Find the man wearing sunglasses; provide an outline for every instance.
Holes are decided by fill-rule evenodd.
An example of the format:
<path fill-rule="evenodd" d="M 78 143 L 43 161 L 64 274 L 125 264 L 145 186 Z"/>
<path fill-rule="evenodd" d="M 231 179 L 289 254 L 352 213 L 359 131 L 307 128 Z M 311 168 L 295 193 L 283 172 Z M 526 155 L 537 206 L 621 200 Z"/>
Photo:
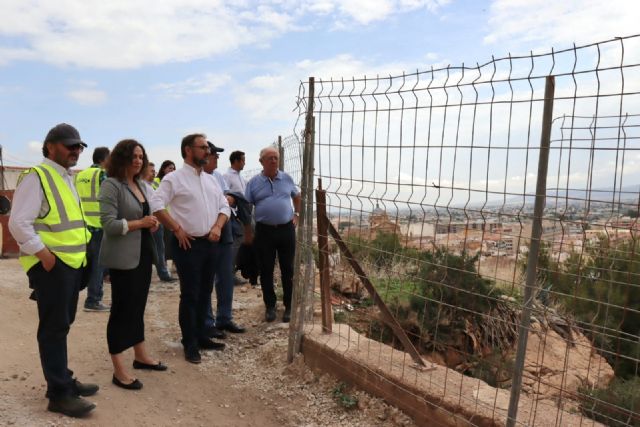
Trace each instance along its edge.
<path fill-rule="evenodd" d="M 173 233 L 171 241 L 173 258 L 177 268 L 180 284 L 179 323 L 181 329 L 185 358 L 188 362 L 196 364 L 201 362 L 200 350 L 222 350 L 226 345 L 212 341 L 205 326 L 205 320 L 212 293 L 218 247 L 223 228 L 230 215 L 230 210 L 228 202 L 214 177 L 202 170 L 207 163 L 210 151 L 205 134 L 192 134 L 184 137 L 181 144 L 181 153 L 184 160 L 184 167 L 170 174 L 165 175 L 151 200 L 151 209 L 166 229 Z"/>
<path fill-rule="evenodd" d="M 26 171 L 21 175 L 13 200 L 13 207 L 9 222 L 10 232 L 18 243 L 21 251 L 20 262 L 28 277 L 36 299 L 39 319 L 37 335 L 41 363 L 47 386 L 46 396 L 49 400 L 48 410 L 74 417 L 85 416 L 96 406 L 80 396 L 90 396 L 98 392 L 98 386 L 93 384 L 82 384 L 73 378 L 73 372 L 68 369 L 67 350 L 67 335 L 75 318 L 83 268 L 86 264 L 86 248 L 91 236 L 88 231 L 70 170 L 77 162 L 80 154 L 87 145 L 82 141 L 78 132 L 73 126 L 63 123 L 52 128 L 45 137 L 42 150 L 45 158 L 41 164 Z"/>

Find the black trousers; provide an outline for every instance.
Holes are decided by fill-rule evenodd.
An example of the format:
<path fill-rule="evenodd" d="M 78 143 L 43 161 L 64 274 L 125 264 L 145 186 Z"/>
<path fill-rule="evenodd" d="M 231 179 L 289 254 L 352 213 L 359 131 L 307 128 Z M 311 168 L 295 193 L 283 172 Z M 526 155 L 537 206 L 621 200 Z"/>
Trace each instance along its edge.
<path fill-rule="evenodd" d="M 78 298 L 82 276 L 82 269 L 73 269 L 56 257 L 56 262 L 51 272 L 46 272 L 40 263 L 33 266 L 27 273 L 30 282 L 30 286 L 34 289 L 37 302 L 39 321 L 37 336 L 41 363 L 47 386 L 46 397 L 52 399 L 77 394 L 73 377 L 73 372 L 68 369 L 67 344 L 67 338 L 71 325 L 75 320 Z"/>
<path fill-rule="evenodd" d="M 278 256 L 283 289 L 283 301 L 285 308 L 291 308 L 291 302 L 293 283 L 293 273 L 296 239 L 295 228 L 292 222 L 278 226 L 271 226 L 260 223 L 256 223 L 256 234 L 254 243 L 256 247 L 260 261 L 260 279 L 264 303 L 267 308 L 275 307 L 277 299 L 275 293 L 273 275 L 274 271 L 276 254 Z"/>
<path fill-rule="evenodd" d="M 199 340 L 207 338 L 205 320 L 210 302 L 213 285 L 217 252 L 218 248 L 216 244 L 205 239 L 192 240 L 190 249 L 185 250 L 179 247 L 177 238 L 172 234 L 171 242 L 173 257 L 179 278 L 180 284 L 179 321 L 182 334 L 182 343 L 185 349 L 196 349 Z"/>
<path fill-rule="evenodd" d="M 152 255 L 151 248 L 142 247 L 139 264 L 136 268 L 129 270 L 110 269 L 111 280 L 112 302 L 111 310 L 107 327 L 107 341 L 110 354 L 118 354 L 135 345 L 145 340 L 144 329 L 144 316 L 150 284 L 152 271 Z"/>

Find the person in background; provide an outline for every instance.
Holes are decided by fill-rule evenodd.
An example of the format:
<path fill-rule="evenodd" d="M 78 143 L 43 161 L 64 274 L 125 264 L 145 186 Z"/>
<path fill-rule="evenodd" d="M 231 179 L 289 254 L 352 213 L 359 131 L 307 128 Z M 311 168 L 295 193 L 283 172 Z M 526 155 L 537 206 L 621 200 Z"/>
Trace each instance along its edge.
<path fill-rule="evenodd" d="M 246 181 L 240 174 L 245 165 L 245 153 L 241 151 L 233 151 L 229 157 L 231 166 L 223 176 L 231 192 L 232 191 L 244 194 L 246 187 Z"/>
<path fill-rule="evenodd" d="M 47 385 L 48 410 L 73 417 L 83 417 L 95 408 L 94 404 L 82 398 L 95 394 L 99 390 L 96 384 L 82 384 L 73 378 L 73 372 L 68 369 L 67 335 L 75 318 L 82 279 L 82 269 L 86 262 L 86 248 L 91 236 L 86 227 L 78 196 L 69 169 L 76 165 L 80 154 L 86 146 L 75 127 L 64 123 L 52 128 L 45 137 L 42 150 L 45 158 L 41 164 L 26 171 L 21 176 L 13 198 L 13 205 L 8 225 L 11 233 L 20 247 L 21 255 L 19 260 L 29 279 L 29 286 L 34 289 L 39 321 L 37 336 L 41 365 Z"/>
<path fill-rule="evenodd" d="M 223 176 L 230 192 L 244 196 L 246 185 L 246 181 L 240 174 L 245 165 L 245 153 L 241 151 L 233 151 L 229 158 L 231 166 Z M 237 256 L 239 249 L 243 242 L 244 238 L 244 227 L 238 216 L 237 207 L 233 207 L 231 220 L 233 236 L 232 257 L 234 261 L 234 272 L 237 266 Z M 247 282 L 234 276 L 235 284 L 239 285 Z"/>
<path fill-rule="evenodd" d="M 181 144 L 181 154 L 184 160 L 184 167 L 164 177 L 158 189 L 154 194 L 151 203 L 152 210 L 165 227 L 172 233 L 171 245 L 180 283 L 179 319 L 185 358 L 188 362 L 196 364 L 201 362 L 200 350 L 222 350 L 226 345 L 211 340 L 207 333 L 205 322 L 215 274 L 217 243 L 220 241 L 222 230 L 230 214 L 229 205 L 214 177 L 202 170 L 209 154 L 209 148 L 205 134 L 190 134 L 183 138 Z"/>
<path fill-rule="evenodd" d="M 80 199 L 87 226 L 92 236 L 87 249 L 88 266 L 90 270 L 88 274 L 87 295 L 84 305 L 84 311 L 93 312 L 108 312 L 110 307 L 102 303 L 103 293 L 103 283 L 104 269 L 98 261 L 103 232 L 100 220 L 100 208 L 98 199 L 100 186 L 106 178 L 104 166 L 109 155 L 109 147 L 96 147 L 93 153 L 93 164 L 88 168 L 78 173 L 75 177 L 75 186 Z"/>
<path fill-rule="evenodd" d="M 170 160 L 165 160 L 161 165 L 157 175 L 158 180 L 160 181 L 167 175 L 175 171 L 176 167 L 174 162 Z"/>
<path fill-rule="evenodd" d="M 145 346 L 144 315 L 151 278 L 152 264 L 156 255 L 151 233 L 158 228 L 158 220 L 150 212 L 149 203 L 152 193 L 140 178 L 148 163 L 144 147 L 134 139 L 124 139 L 116 145 L 108 161 L 107 170 L 108 177 L 101 186 L 100 203 L 101 218 L 104 230 L 104 236 L 100 256 L 101 263 L 110 269 L 112 296 L 112 306 L 107 328 L 107 342 L 114 370 L 112 381 L 116 386 L 126 389 L 141 389 L 143 384 L 129 373 L 125 366 L 123 352 L 133 346 L 134 351 L 133 369 L 164 371 L 167 367 L 150 356 Z"/>
<path fill-rule="evenodd" d="M 233 321 L 232 309 L 234 286 L 234 260 L 232 256 L 233 239 L 231 217 L 223 228 L 217 251 L 214 282 L 217 302 L 216 318 L 214 318 L 210 299 L 205 324 L 210 332 L 211 337 L 224 338 L 224 331 L 235 333 L 243 333 L 247 330 Z M 219 154 L 225 149 L 217 147 L 208 140 L 209 152 L 207 164 L 203 166 L 204 172 L 212 174 L 225 195 L 230 206 L 235 206 L 235 199 L 228 194 L 229 190 L 223 176 L 217 169 Z"/>
<path fill-rule="evenodd" d="M 247 184 L 245 194 L 246 200 L 255 205 L 256 234 L 254 243 L 256 247 L 260 261 L 260 279 L 264 302 L 266 307 L 265 320 L 270 323 L 276 319 L 276 298 L 273 281 L 276 253 L 279 260 L 283 289 L 283 301 L 285 309 L 282 318 L 282 322 L 290 322 L 295 246 L 295 228 L 297 224 L 301 200 L 300 193 L 293 180 L 287 173 L 278 170 L 279 160 L 279 151 L 273 147 L 267 147 L 260 151 L 260 162 L 263 167 L 262 172 L 251 179 Z"/>
<path fill-rule="evenodd" d="M 149 162 L 147 167 L 142 177 L 143 181 L 149 184 L 154 191 L 159 187 L 160 179 L 156 177 L 155 163 Z"/>
<path fill-rule="evenodd" d="M 174 162 L 170 160 L 166 160 L 162 162 L 160 167 L 156 178 L 158 182 L 158 186 L 161 181 L 169 174 L 175 171 L 176 167 Z M 173 259 L 171 247 L 171 233 L 167 233 L 163 225 L 163 238 L 164 254 L 165 264 L 166 266 L 168 261 Z M 175 275 L 176 272 L 176 268 L 174 263 L 172 270 Z"/>
<path fill-rule="evenodd" d="M 156 232 L 152 232 L 157 255 L 157 260 L 155 264 L 158 277 L 163 282 L 172 283 L 176 281 L 177 279 L 171 276 L 166 265 L 164 235 L 164 228 L 160 223 Z M 150 162 L 149 163 L 143 177 L 143 181 L 148 185 L 152 192 L 156 190 L 159 186 L 160 180 L 156 181 L 155 171 L 155 167 L 154 163 Z"/>

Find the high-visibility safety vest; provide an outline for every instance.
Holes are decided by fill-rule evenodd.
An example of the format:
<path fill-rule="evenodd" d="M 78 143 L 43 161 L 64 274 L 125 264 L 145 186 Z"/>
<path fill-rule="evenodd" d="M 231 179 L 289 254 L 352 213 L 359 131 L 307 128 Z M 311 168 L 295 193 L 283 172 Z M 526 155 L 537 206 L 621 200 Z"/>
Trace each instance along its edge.
<path fill-rule="evenodd" d="M 157 190 L 160 184 L 160 178 L 156 177 L 155 177 L 151 183 L 152 188 L 155 190 Z"/>
<path fill-rule="evenodd" d="M 36 218 L 34 222 L 34 228 L 46 247 L 63 262 L 69 266 L 76 269 L 86 265 L 86 247 L 91 237 L 86 225 L 81 207 L 71 190 L 57 171 L 49 165 L 41 164 L 22 173 L 18 185 L 24 176 L 29 173 L 37 173 L 50 210 L 41 218 Z M 27 271 L 40 261 L 35 255 L 20 254 L 19 260 L 24 270 Z"/>
<path fill-rule="evenodd" d="M 96 167 L 90 167 L 78 173 L 75 177 L 75 185 L 82 207 L 87 225 L 96 228 L 101 228 L 100 213 L 100 207 L 98 199 L 100 184 L 100 174 L 103 169 Z"/>

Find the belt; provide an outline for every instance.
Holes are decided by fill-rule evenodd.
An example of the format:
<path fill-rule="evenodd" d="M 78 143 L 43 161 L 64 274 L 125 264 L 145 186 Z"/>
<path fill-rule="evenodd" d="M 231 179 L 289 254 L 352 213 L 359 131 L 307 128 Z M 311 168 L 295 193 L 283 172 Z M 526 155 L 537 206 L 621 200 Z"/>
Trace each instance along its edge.
<path fill-rule="evenodd" d="M 209 234 L 205 234 L 207 235 L 199 236 L 191 236 L 196 240 L 208 240 L 208 238 Z"/>
<path fill-rule="evenodd" d="M 293 221 L 289 221 L 289 222 L 282 224 L 275 224 L 277 225 L 268 224 L 261 222 L 257 222 L 257 225 L 261 225 L 260 226 L 274 229 L 283 228 L 289 226 L 293 223 Z"/>

